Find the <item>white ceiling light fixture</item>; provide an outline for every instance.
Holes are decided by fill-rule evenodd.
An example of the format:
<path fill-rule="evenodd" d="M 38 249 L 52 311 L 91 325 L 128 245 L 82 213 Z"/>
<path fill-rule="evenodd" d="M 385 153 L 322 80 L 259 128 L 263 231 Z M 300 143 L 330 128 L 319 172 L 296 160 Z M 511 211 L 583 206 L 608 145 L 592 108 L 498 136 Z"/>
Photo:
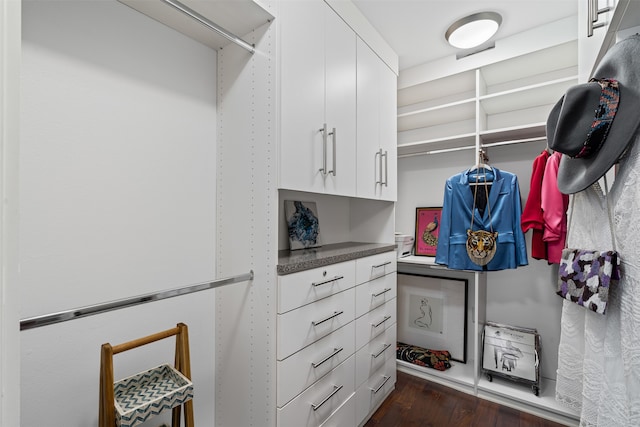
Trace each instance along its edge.
<path fill-rule="evenodd" d="M 470 49 L 481 45 L 490 39 L 497 32 L 502 21 L 501 15 L 495 12 L 479 12 L 459 19 L 450 26 L 445 33 L 445 37 L 449 44 L 457 48 L 464 49 Z"/>

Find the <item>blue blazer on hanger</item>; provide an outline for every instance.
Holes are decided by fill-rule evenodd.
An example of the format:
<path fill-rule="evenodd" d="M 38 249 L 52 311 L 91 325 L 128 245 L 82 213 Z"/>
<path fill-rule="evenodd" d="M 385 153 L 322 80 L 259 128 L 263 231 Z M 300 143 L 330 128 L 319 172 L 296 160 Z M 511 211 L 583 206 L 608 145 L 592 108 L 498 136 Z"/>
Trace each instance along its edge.
<path fill-rule="evenodd" d="M 484 173 L 476 169 L 470 169 L 450 177 L 446 182 L 435 263 L 446 265 L 451 269 L 486 271 L 518 268 L 528 264 L 525 238 L 520 226 L 522 208 L 517 175 L 494 168 L 486 170 L 486 181 L 492 181 L 489 193 L 489 208 L 485 208 L 482 216 L 477 207 L 474 209 L 473 230 L 498 231 L 497 249 L 494 257 L 484 268 L 472 262 L 466 252 L 467 230 L 471 225 L 474 196 L 474 188 L 469 182 L 475 182 L 476 175 L 482 180 Z M 481 183 L 477 191 L 484 191 L 484 187 Z"/>

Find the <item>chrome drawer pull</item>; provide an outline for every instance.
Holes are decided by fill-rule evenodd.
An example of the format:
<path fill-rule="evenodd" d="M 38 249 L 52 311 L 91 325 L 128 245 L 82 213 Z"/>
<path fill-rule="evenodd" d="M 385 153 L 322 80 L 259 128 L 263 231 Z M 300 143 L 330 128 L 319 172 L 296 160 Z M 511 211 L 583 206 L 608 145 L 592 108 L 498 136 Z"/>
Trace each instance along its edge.
<path fill-rule="evenodd" d="M 339 391 L 343 388 L 343 385 L 338 386 L 334 385 L 334 390 L 318 404 L 317 405 L 312 403 L 311 405 L 314 411 L 318 410 L 324 404 Z"/>
<path fill-rule="evenodd" d="M 344 278 L 344 276 L 335 276 L 334 278 L 330 279 L 320 282 L 312 282 L 312 284 L 311 285 L 315 287 L 330 283 L 337 281 Z"/>
<path fill-rule="evenodd" d="M 371 354 L 372 357 L 375 358 L 379 357 L 382 354 L 392 345 L 390 344 L 383 344 L 383 348 L 376 354 Z"/>
<path fill-rule="evenodd" d="M 333 353 L 326 357 L 322 360 L 319 362 L 312 362 L 313 369 L 314 368 L 316 368 L 320 366 L 332 358 L 343 350 L 343 348 L 334 348 L 334 349 Z"/>
<path fill-rule="evenodd" d="M 331 315 L 321 320 L 317 321 L 312 321 L 312 325 L 315 326 L 317 326 L 334 318 L 344 313 L 344 311 L 340 311 L 338 312 L 336 311 Z"/>
<path fill-rule="evenodd" d="M 391 264 L 391 261 L 387 261 L 389 262 L 386 262 L 382 264 L 377 265 L 373 265 L 372 268 L 378 268 Z"/>
<path fill-rule="evenodd" d="M 378 297 L 392 290 L 391 288 L 386 288 L 380 292 L 373 294 L 372 293 L 372 297 Z"/>
<path fill-rule="evenodd" d="M 382 383 L 376 388 L 375 389 L 371 388 L 370 389 L 375 395 L 386 383 L 390 378 L 390 376 L 383 376 L 384 379 Z"/>
<path fill-rule="evenodd" d="M 391 319 L 391 316 L 385 316 L 383 320 L 382 320 L 376 324 L 371 324 L 372 326 L 376 328 L 378 327 L 388 320 Z"/>

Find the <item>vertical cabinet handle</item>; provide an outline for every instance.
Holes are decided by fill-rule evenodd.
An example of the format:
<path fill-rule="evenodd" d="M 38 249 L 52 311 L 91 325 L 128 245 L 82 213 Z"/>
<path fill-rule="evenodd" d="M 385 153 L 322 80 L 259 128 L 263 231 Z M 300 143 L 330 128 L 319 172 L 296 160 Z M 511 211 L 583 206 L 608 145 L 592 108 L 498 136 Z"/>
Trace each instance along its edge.
<path fill-rule="evenodd" d="M 386 150 L 383 155 L 382 153 L 381 155 L 381 159 L 384 155 L 384 181 L 380 183 L 386 187 L 387 185 L 388 187 L 388 153 Z M 382 152 L 382 149 L 379 150 Z M 382 176 L 382 171 L 381 174 Z"/>
<path fill-rule="evenodd" d="M 327 171 L 326 175 L 331 174 L 336 177 L 336 147 L 337 142 L 336 141 L 337 136 L 336 133 L 336 128 L 332 128 L 332 133 L 331 131 L 328 135 L 332 135 L 332 144 L 333 148 L 332 159 L 332 166 L 333 166 L 332 170 L 328 171 Z"/>
<path fill-rule="evenodd" d="M 380 179 L 378 179 L 378 174 L 376 170 L 375 177 L 373 177 L 377 180 L 375 182 L 376 186 L 378 184 L 382 185 L 383 184 L 382 177 L 382 148 L 375 153 L 374 161 L 374 163 L 376 158 L 378 161 L 378 168 Z M 378 156 L 380 156 L 379 158 L 378 160 Z"/>
<path fill-rule="evenodd" d="M 338 386 L 334 385 L 334 388 L 332 392 L 319 403 L 317 404 L 311 404 L 313 411 L 316 411 L 328 401 L 332 397 L 339 391 L 343 388 L 343 385 Z"/>
<path fill-rule="evenodd" d="M 322 158 L 322 166 L 323 167 L 318 170 L 325 176 L 327 175 L 327 127 L 326 123 L 324 123 L 322 128 L 318 131 L 322 133 L 322 149 L 323 153 Z"/>
<path fill-rule="evenodd" d="M 332 132 L 328 132 L 327 125 L 328 124 L 324 123 L 322 128 L 318 131 L 322 133 L 322 148 L 323 152 L 322 157 L 322 167 L 318 170 L 326 177 L 329 173 L 336 177 L 336 147 L 337 143 L 336 128 L 332 128 Z M 332 152 L 333 170 L 327 170 L 327 139 L 330 134 L 332 136 L 333 154 Z"/>
<path fill-rule="evenodd" d="M 598 0 L 587 0 L 587 37 L 592 37 L 594 29 L 601 28 L 606 24 L 603 22 L 597 23 L 599 19 L 599 15 L 610 11 L 613 8 L 609 6 L 598 10 Z"/>

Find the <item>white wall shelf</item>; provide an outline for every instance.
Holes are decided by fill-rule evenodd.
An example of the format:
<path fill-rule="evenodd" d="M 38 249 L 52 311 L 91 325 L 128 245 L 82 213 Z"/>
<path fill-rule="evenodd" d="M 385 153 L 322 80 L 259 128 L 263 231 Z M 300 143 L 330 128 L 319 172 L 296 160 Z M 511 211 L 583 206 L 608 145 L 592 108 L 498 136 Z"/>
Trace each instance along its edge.
<path fill-rule="evenodd" d="M 426 108 L 422 108 L 398 114 L 398 131 L 404 131 L 418 128 L 429 127 L 451 122 L 453 116 L 459 121 L 467 119 L 471 119 L 475 117 L 475 98 L 463 100 Z"/>
<path fill-rule="evenodd" d="M 453 361 L 451 363 L 451 368 L 441 371 L 431 368 L 424 367 L 401 360 L 397 360 L 397 366 L 399 371 L 424 378 L 468 393 L 472 393 L 474 388 L 473 360 L 468 360 L 466 364 Z"/>
<path fill-rule="evenodd" d="M 482 108 L 486 114 L 497 114 L 515 110 L 530 108 L 534 106 L 548 105 L 550 100 L 554 100 L 553 103 L 559 99 L 558 93 L 562 93 L 570 86 L 576 84 L 578 79 L 577 74 L 573 76 L 510 90 L 479 97 Z"/>
<path fill-rule="evenodd" d="M 426 102 L 430 102 L 434 105 L 443 104 L 447 103 L 475 97 L 475 71 L 471 70 L 447 77 L 447 85 L 442 84 L 437 80 L 422 82 L 400 90 L 398 92 L 398 102 L 399 112 L 403 107 Z"/>
<path fill-rule="evenodd" d="M 489 144 L 513 140 L 536 138 L 541 136 L 545 136 L 546 121 L 539 122 L 520 126 L 507 127 L 498 129 L 482 131 L 480 133 L 480 138 L 481 144 Z"/>
<path fill-rule="evenodd" d="M 503 404 L 519 410 L 524 410 L 565 425 L 572 426 L 577 425 L 577 418 L 580 416 L 575 412 L 559 404 L 555 399 L 555 381 L 550 379 L 543 379 L 539 393 L 539 396 L 534 396 L 531 388 L 525 384 L 514 383 L 502 378 L 494 376 L 491 383 L 483 375 L 478 382 L 478 395 L 488 400 Z"/>
<path fill-rule="evenodd" d="M 402 144 L 398 144 L 398 157 L 404 157 L 416 155 L 435 154 L 442 152 L 446 152 L 468 150 L 475 150 L 475 133 L 470 133 L 457 136 L 412 142 Z"/>
<path fill-rule="evenodd" d="M 179 0 L 182 4 L 229 33 L 236 36 L 241 37 L 271 21 L 274 17 L 261 6 L 253 0 L 215 1 Z M 229 39 L 213 31 L 165 2 L 161 0 L 119 0 L 124 4 L 214 49 L 219 49 L 231 43 Z"/>
<path fill-rule="evenodd" d="M 402 157 L 482 148 L 483 144 L 504 145 L 537 141 L 545 136 L 545 122 L 551 108 L 568 88 L 578 82 L 577 59 L 577 40 L 523 54 L 472 70 L 403 88 L 398 92 L 398 155 Z M 454 91 L 450 95 L 446 90 Z"/>

